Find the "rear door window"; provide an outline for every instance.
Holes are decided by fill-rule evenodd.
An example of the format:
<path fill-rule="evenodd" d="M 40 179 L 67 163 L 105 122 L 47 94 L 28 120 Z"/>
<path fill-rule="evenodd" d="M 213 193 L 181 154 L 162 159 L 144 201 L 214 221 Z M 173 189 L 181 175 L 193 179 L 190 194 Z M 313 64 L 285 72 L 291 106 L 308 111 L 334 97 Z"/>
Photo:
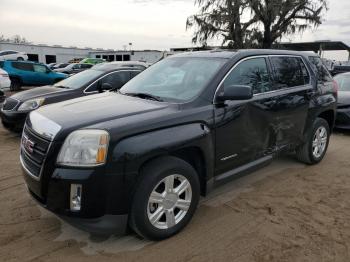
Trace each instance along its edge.
<path fill-rule="evenodd" d="M 272 86 L 270 81 L 270 77 L 267 65 L 265 58 L 254 58 L 247 60 L 240 63 L 235 67 L 227 77 L 224 82 L 224 86 L 241 85 L 247 85 L 252 87 L 254 94 L 257 94 L 272 91 Z"/>
<path fill-rule="evenodd" d="M 101 80 L 101 84 L 106 83 L 108 83 L 112 85 L 112 88 L 118 89 L 120 88 L 126 83 L 130 80 L 130 71 L 118 71 L 120 72 L 115 72 L 106 76 Z"/>
<path fill-rule="evenodd" d="M 130 80 L 130 71 L 117 71 L 119 72 L 114 72 L 107 75 L 103 77 L 90 86 L 86 91 L 87 92 L 95 92 L 99 91 L 99 87 L 103 85 L 101 84 L 108 83 L 112 86 L 113 90 L 114 88 L 117 89 L 121 88 L 122 86 Z"/>
<path fill-rule="evenodd" d="M 310 76 L 304 63 L 300 57 L 290 57 L 278 56 L 276 57 L 272 57 L 270 58 L 272 65 L 274 73 L 275 78 L 275 84 L 277 89 L 301 86 L 309 84 L 310 80 Z"/>
<path fill-rule="evenodd" d="M 13 62 L 12 65 L 15 68 L 21 70 L 27 71 L 31 71 L 35 70 L 33 68 L 33 64 L 29 63 L 17 62 Z"/>
<path fill-rule="evenodd" d="M 90 68 L 94 65 L 88 64 L 81 64 L 81 66 L 80 64 L 81 68 L 85 69 Z"/>

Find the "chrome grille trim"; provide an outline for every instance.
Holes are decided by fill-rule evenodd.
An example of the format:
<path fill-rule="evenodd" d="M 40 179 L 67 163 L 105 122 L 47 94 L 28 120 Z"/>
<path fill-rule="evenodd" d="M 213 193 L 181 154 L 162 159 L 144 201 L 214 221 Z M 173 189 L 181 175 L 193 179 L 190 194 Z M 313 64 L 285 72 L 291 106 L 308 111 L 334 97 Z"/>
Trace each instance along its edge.
<path fill-rule="evenodd" d="M 5 111 L 16 111 L 14 110 L 18 107 L 17 106 L 22 102 L 18 100 L 13 98 L 6 98 L 2 106 L 2 110 Z M 9 100 L 17 101 L 16 102 L 16 104 L 10 109 L 5 109 L 6 106 Z"/>
<path fill-rule="evenodd" d="M 43 155 L 42 163 L 40 164 L 36 163 L 36 161 L 31 158 L 29 153 L 26 151 L 21 142 L 20 155 L 20 162 L 24 170 L 29 176 L 38 181 L 40 181 L 47 158 L 47 154 L 51 151 L 50 150 L 52 143 L 53 142 L 40 138 L 34 131 L 30 129 L 25 125 L 24 129 L 23 130 L 22 137 L 24 136 L 28 136 L 28 132 L 29 134 L 30 132 L 31 136 L 39 138 L 44 141 L 48 144 L 46 151 Z M 29 168 L 26 164 L 25 161 L 29 161 L 34 163 L 34 165 L 37 165 L 39 169 L 39 173 L 37 175 L 32 173 Z M 27 160 L 23 159 L 23 157 L 27 157 Z"/>

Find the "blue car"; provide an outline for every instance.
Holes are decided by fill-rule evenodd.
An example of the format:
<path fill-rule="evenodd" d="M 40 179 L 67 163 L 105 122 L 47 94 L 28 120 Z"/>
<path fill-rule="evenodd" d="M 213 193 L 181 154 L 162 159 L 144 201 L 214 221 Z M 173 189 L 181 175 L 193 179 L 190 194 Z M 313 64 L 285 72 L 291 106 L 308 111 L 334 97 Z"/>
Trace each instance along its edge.
<path fill-rule="evenodd" d="M 0 61 L 0 67 L 6 71 L 10 77 L 11 81 L 11 90 L 19 90 L 22 85 L 34 86 L 35 85 L 39 86 L 46 85 L 51 85 L 68 77 L 68 75 L 66 74 L 55 72 L 50 69 L 44 64 L 27 61 Z"/>

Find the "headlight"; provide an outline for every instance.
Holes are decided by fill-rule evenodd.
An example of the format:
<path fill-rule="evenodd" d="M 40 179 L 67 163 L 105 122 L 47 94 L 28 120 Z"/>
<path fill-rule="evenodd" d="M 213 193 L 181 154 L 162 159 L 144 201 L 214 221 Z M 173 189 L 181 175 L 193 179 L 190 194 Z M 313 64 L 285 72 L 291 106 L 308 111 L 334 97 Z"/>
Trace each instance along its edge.
<path fill-rule="evenodd" d="M 85 167 L 101 165 L 106 162 L 107 153 L 109 141 L 109 135 L 107 131 L 101 130 L 90 130 L 80 130 L 72 132 L 66 139 L 62 147 L 58 156 L 57 163 L 61 165 L 68 166 L 83 166 Z"/>
<path fill-rule="evenodd" d="M 33 99 L 23 102 L 19 108 L 18 107 L 18 111 L 31 111 L 36 109 L 40 107 L 44 103 L 45 99 L 43 98 L 35 98 L 37 99 Z"/>

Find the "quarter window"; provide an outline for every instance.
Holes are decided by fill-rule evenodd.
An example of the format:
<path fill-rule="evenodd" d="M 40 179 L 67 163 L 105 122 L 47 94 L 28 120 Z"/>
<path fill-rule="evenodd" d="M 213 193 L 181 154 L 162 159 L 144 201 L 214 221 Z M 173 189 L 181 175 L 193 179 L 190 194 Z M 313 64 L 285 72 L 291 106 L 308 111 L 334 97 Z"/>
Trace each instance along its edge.
<path fill-rule="evenodd" d="M 46 67 L 42 65 L 33 65 L 34 71 L 38 73 L 46 73 L 48 71 Z"/>
<path fill-rule="evenodd" d="M 300 57 L 271 57 L 272 64 L 275 74 L 275 80 L 276 88 L 278 89 L 292 87 L 301 86 L 309 83 L 310 77 L 305 65 Z"/>
<path fill-rule="evenodd" d="M 331 82 L 332 80 L 332 78 L 326 67 L 323 63 L 320 57 L 314 56 L 310 56 L 309 59 L 313 66 L 315 66 L 315 68 L 318 74 L 318 81 L 325 82 Z"/>
<path fill-rule="evenodd" d="M 265 58 L 253 58 L 242 62 L 235 67 L 225 80 L 223 84 L 224 86 L 241 85 L 247 85 L 252 87 L 254 94 L 262 93 L 272 91 L 272 86 L 271 86 L 269 74 Z"/>
<path fill-rule="evenodd" d="M 94 65 L 90 64 L 81 64 L 81 66 L 80 64 L 81 68 L 85 69 L 90 68 Z"/>

